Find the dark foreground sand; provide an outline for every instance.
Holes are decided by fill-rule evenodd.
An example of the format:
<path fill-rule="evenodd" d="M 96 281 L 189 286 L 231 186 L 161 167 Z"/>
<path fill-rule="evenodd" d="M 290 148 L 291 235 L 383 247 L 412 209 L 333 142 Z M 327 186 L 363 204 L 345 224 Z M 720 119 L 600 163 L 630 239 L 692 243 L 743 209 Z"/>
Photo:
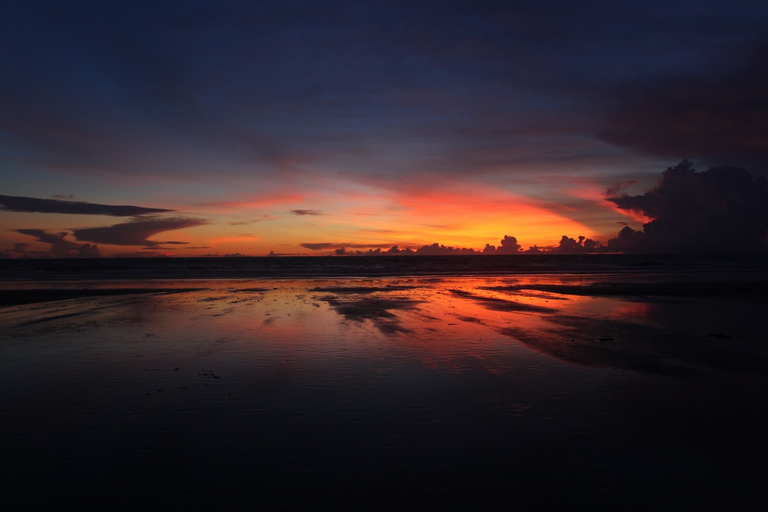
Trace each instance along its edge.
<path fill-rule="evenodd" d="M 449 507 L 549 510 L 763 509 L 766 449 L 762 446 L 768 419 L 768 351 L 764 340 L 766 301 L 764 282 L 687 276 L 682 280 L 641 276 L 540 276 L 531 277 L 100 283 L 26 283 L 0 290 L 0 477 L 3 510 L 310 509 L 335 508 L 419 510 Z"/>

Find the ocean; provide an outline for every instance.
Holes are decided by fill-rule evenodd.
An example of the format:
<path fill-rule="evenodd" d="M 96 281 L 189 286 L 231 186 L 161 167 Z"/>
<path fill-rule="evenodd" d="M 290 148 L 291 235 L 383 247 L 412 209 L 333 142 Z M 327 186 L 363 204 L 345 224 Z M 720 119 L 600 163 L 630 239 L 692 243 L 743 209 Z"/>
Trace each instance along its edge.
<path fill-rule="evenodd" d="M 768 265 L 768 258 L 764 255 L 625 255 L 621 254 L 555 255 L 525 255 L 376 256 L 312 257 L 226 257 L 204 258 L 112 258 L 90 259 L 14 259 L 0 260 L 0 278 L 6 281 L 37 279 L 136 279 L 261 278 L 438 275 L 467 276 L 522 273 L 605 272 L 728 272 L 732 271 L 765 272 Z"/>

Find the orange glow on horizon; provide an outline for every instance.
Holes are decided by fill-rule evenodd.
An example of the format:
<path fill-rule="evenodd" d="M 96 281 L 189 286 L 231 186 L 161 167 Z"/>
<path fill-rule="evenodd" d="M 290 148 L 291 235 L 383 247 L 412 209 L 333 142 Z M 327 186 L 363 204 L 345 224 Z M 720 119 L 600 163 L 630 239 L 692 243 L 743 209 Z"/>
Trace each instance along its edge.
<path fill-rule="evenodd" d="M 263 193 L 226 200 L 182 206 L 168 214 L 200 221 L 200 225 L 174 230 L 173 234 L 162 232 L 152 234 L 148 241 L 157 244 L 157 250 L 176 257 L 233 254 L 264 256 L 270 253 L 301 255 L 331 254 L 340 247 L 354 250 L 387 249 L 393 246 L 415 250 L 435 243 L 448 247 L 472 249 L 481 252 L 487 244 L 498 246 L 503 236 L 514 236 L 524 251 L 533 245 L 543 248 L 557 246 L 562 236 L 577 238 L 581 236 L 603 241 L 616 223 L 590 226 L 577 218 L 610 218 L 627 218 L 628 213 L 607 202 L 593 189 L 579 189 L 571 195 L 585 197 L 583 203 L 590 212 L 589 216 L 574 215 L 569 204 L 535 200 L 495 187 L 460 181 L 443 179 L 430 182 L 422 176 L 411 183 L 405 180 L 332 183 L 325 189 L 282 189 L 272 194 Z M 74 239 L 73 231 L 79 227 L 92 228 L 102 221 L 106 227 L 124 223 L 61 215 L 46 216 L 50 232 L 66 233 L 67 240 L 81 244 L 90 241 Z M 147 256 L 146 248 L 140 246 L 114 245 L 97 243 L 102 256 L 128 255 Z M 31 244 L 29 250 L 45 256 L 51 245 L 28 235 L 13 232 L 7 243 Z M 174 240 L 176 245 L 163 245 L 163 240 Z M 307 244 L 315 244 L 316 250 L 308 249 Z"/>
<path fill-rule="evenodd" d="M 523 247 L 556 245 L 563 235 L 594 237 L 596 232 L 586 226 L 549 210 L 528 199 L 494 189 L 459 183 L 437 190 L 421 190 L 400 192 L 392 200 L 399 208 L 389 215 L 386 221 L 378 222 L 374 219 L 366 219 L 367 226 L 388 230 L 395 236 L 405 238 L 404 243 L 408 242 L 420 245 L 438 243 L 448 246 L 465 247 L 481 250 L 488 243 L 496 246 L 505 235 L 515 236 Z"/>

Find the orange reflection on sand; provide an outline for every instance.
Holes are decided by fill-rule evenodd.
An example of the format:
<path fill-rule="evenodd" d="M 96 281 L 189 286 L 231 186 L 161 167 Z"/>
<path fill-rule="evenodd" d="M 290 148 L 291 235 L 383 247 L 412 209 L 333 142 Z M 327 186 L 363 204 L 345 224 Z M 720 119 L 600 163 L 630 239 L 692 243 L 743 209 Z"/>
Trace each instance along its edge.
<path fill-rule="evenodd" d="M 616 305 L 613 311 L 611 311 L 611 316 L 617 319 L 625 319 L 629 318 L 638 320 L 642 320 L 650 318 L 654 309 L 653 304 L 648 302 L 630 301 L 615 301 Z"/>
<path fill-rule="evenodd" d="M 544 316 L 556 310 L 550 305 L 555 301 L 560 308 L 566 301 L 527 295 L 516 297 L 480 289 L 498 281 L 491 279 L 364 279 L 242 282 L 234 284 L 230 281 L 194 283 L 203 290 L 164 296 L 154 309 L 141 313 L 152 317 L 145 319 L 161 332 L 175 331 L 177 337 L 191 340 L 218 339 L 216 347 L 244 358 L 252 358 L 256 352 L 276 371 L 309 371 L 332 360 L 375 357 L 390 358 L 396 353 L 418 359 L 426 366 L 451 371 L 460 371 L 479 366 L 496 367 L 499 354 L 521 349 L 514 341 L 500 333 L 503 329 L 512 326 L 535 330 Z M 195 318 L 190 326 L 188 318 Z"/>
<path fill-rule="evenodd" d="M 417 360 L 426 367 L 457 373 L 480 367 L 490 372 L 506 371 L 522 359 L 535 357 L 514 333 L 556 332 L 558 318 L 628 318 L 647 317 L 646 305 L 612 298 L 546 291 L 535 288 L 544 285 L 568 286 L 590 284 L 590 277 L 536 275 L 519 277 L 334 279 L 274 280 L 171 281 L 93 283 L 88 286 L 104 291 L 122 286 L 134 290 L 136 294 L 90 297 L 74 301 L 58 301 L 8 312 L 7 319 L 0 315 L 0 326 L 37 325 L 38 317 L 48 318 L 41 328 L 54 328 L 59 324 L 94 325 L 93 337 L 102 336 L 100 329 L 116 321 L 124 338 L 165 344 L 194 359 L 199 353 L 221 358 L 221 365 L 235 366 L 257 361 L 254 367 L 269 374 L 301 374 L 321 371 L 325 366 L 342 364 L 354 373 L 358 361 L 402 359 Z"/>

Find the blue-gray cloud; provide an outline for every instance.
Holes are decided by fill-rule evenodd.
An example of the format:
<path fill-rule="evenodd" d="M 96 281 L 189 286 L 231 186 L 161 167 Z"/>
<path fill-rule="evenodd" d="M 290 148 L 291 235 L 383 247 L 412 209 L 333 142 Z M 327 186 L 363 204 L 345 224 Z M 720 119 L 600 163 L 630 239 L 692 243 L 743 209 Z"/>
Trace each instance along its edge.
<path fill-rule="evenodd" d="M 155 208 L 150 208 L 126 205 L 111 205 L 55 199 L 46 199 L 27 197 L 0 195 L 0 210 L 16 212 L 71 214 L 94 215 L 121 216 L 126 217 L 148 214 L 170 212 L 174 210 Z"/>
<path fill-rule="evenodd" d="M 77 229 L 73 231 L 75 238 L 80 241 L 125 246 L 139 246 L 155 248 L 167 243 L 178 244 L 185 242 L 163 242 L 147 240 L 148 238 L 163 232 L 199 226 L 205 224 L 204 220 L 181 217 L 163 218 L 137 219 L 130 222 L 104 227 Z"/>
<path fill-rule="evenodd" d="M 768 171 L 768 90 L 768 43 L 750 50 L 744 63 L 737 62 L 735 69 L 720 75 L 706 73 L 690 76 L 675 76 L 643 88 L 635 86 L 632 91 L 622 88 L 615 92 L 616 104 L 605 118 L 605 124 L 597 133 L 603 140 L 655 155 L 677 158 L 683 156 L 715 162 L 728 162 L 749 167 L 753 170 Z"/>

